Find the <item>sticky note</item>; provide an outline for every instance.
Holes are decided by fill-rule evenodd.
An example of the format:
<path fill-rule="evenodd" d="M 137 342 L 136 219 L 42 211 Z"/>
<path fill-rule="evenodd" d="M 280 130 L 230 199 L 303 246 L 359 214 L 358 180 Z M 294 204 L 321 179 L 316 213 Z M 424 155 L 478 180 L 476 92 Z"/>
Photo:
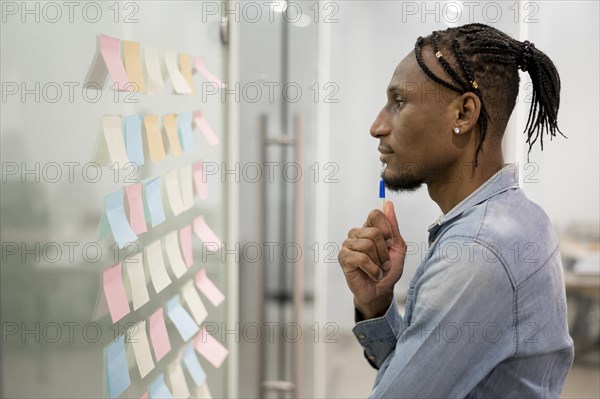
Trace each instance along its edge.
<path fill-rule="evenodd" d="M 164 89 L 164 83 L 162 75 L 159 55 L 157 49 L 149 47 L 144 47 L 145 55 L 145 62 L 148 79 L 147 86 L 147 92 L 150 94 L 154 94 L 161 93 Z"/>
<path fill-rule="evenodd" d="M 169 338 L 164 319 L 163 307 L 161 307 L 149 317 L 149 334 L 157 364 L 171 349 Z M 152 393 L 150 397 L 154 397 Z"/>
<path fill-rule="evenodd" d="M 199 216 L 193 220 L 193 226 L 194 232 L 202 242 L 208 246 L 209 245 L 215 249 L 219 249 L 222 245 L 221 241 L 213 231 L 206 223 L 203 216 Z"/>
<path fill-rule="evenodd" d="M 112 231 L 113 236 L 118 243 L 119 247 L 122 248 L 128 243 L 136 241 L 137 237 L 126 218 L 123 200 L 123 192 L 119 190 L 105 197 L 105 214 Z"/>
<path fill-rule="evenodd" d="M 141 395 L 139 399 L 148 399 L 148 392 L 145 392 L 145 393 Z"/>
<path fill-rule="evenodd" d="M 149 301 L 149 296 L 146 283 L 146 278 L 143 265 L 143 253 L 139 253 L 129 257 L 123 261 L 124 266 L 127 272 L 131 293 L 133 309 L 136 310 Z"/>
<path fill-rule="evenodd" d="M 151 280 L 156 292 L 159 293 L 171 283 L 171 280 L 167 273 L 161 248 L 161 241 L 157 240 L 145 248 L 145 255 L 144 257 L 150 273 Z"/>
<path fill-rule="evenodd" d="M 102 119 L 103 133 L 110 158 L 113 164 L 117 163 L 119 168 L 123 168 L 129 161 L 125 146 L 121 121 L 121 117 L 117 115 L 104 115 Z"/>
<path fill-rule="evenodd" d="M 181 364 L 178 360 L 168 367 L 168 374 L 169 384 L 171 388 L 172 395 L 176 398 L 187 398 L 191 395 L 187 385 Z"/>
<path fill-rule="evenodd" d="M 192 57 L 187 54 L 179 54 L 179 61 L 181 73 L 191 90 L 191 94 L 195 94 L 195 88 L 192 75 L 193 73 Z"/>
<path fill-rule="evenodd" d="M 227 349 L 211 335 L 207 333 L 204 327 L 202 327 L 200 333 L 196 336 L 195 343 L 195 350 L 215 367 L 219 368 L 229 353 Z"/>
<path fill-rule="evenodd" d="M 116 398 L 122 394 L 126 388 L 130 386 L 131 382 L 129 374 L 125 350 L 125 336 L 121 334 L 118 339 L 110 344 L 104 349 L 105 369 L 105 374 L 107 377 L 108 392 L 110 398 Z"/>
<path fill-rule="evenodd" d="M 130 312 L 129 305 L 122 278 L 122 269 L 121 262 L 103 270 L 103 288 L 105 297 L 108 305 L 112 320 L 112 323 L 115 323 Z"/>
<path fill-rule="evenodd" d="M 165 62 L 169 76 L 171 80 L 176 93 L 179 94 L 191 94 L 192 92 L 191 88 L 182 74 L 179 68 L 176 54 L 171 52 L 165 52 L 164 57 Z"/>
<path fill-rule="evenodd" d="M 144 155 L 142 133 L 142 117 L 139 115 L 129 115 L 124 118 L 125 139 L 127 154 L 129 161 L 140 165 L 144 165 Z"/>
<path fill-rule="evenodd" d="M 193 184 L 192 171 L 192 166 L 188 164 L 180 170 L 180 183 L 182 203 L 184 210 L 188 210 L 192 208 L 194 204 Z"/>
<path fill-rule="evenodd" d="M 193 174 L 197 195 L 203 200 L 208 199 L 208 187 L 207 183 L 204 178 L 203 173 L 203 165 L 202 161 L 198 161 L 193 164 Z"/>
<path fill-rule="evenodd" d="M 191 121 L 192 123 L 192 116 L 189 112 L 187 113 L 180 113 L 177 117 L 179 134 L 183 148 L 183 151 L 187 153 L 194 153 L 194 146 L 192 128 Z"/>
<path fill-rule="evenodd" d="M 152 228 L 166 221 L 162 199 L 161 186 L 161 178 L 159 176 L 145 182 L 145 210 L 150 220 Z"/>
<path fill-rule="evenodd" d="M 164 146 L 161 133 L 159 127 L 158 119 L 158 115 L 145 115 L 144 118 L 144 127 L 145 127 L 148 149 L 151 161 L 155 163 L 164 160 L 166 157 Z"/>
<path fill-rule="evenodd" d="M 166 385 L 164 379 L 164 374 L 160 374 L 153 382 L 150 387 L 150 398 L 152 399 L 156 398 L 165 399 L 174 399 L 172 394 Z"/>
<path fill-rule="evenodd" d="M 194 351 L 194 347 L 190 345 L 184 349 L 183 356 L 183 362 L 185 366 L 192 378 L 196 386 L 202 385 L 206 380 L 206 374 L 199 361 Z"/>
<path fill-rule="evenodd" d="M 180 215 L 184 210 L 179 183 L 180 182 L 177 170 L 173 170 L 164 175 L 165 181 L 165 187 L 167 195 L 173 214 L 176 216 Z"/>
<path fill-rule="evenodd" d="M 143 93 L 146 91 L 145 86 L 145 82 L 142 67 L 141 58 L 140 43 L 129 41 L 123 41 L 125 64 L 126 73 L 129 81 L 134 86 L 132 91 Z"/>
<path fill-rule="evenodd" d="M 138 234 L 146 232 L 147 230 L 146 222 L 144 212 L 144 205 L 142 191 L 142 183 L 130 184 L 132 185 L 125 186 L 125 191 L 127 196 L 129 208 L 129 222 L 134 233 Z"/>
<path fill-rule="evenodd" d="M 180 157 L 182 154 L 177 125 L 177 114 L 168 114 L 162 116 L 163 124 L 164 128 L 167 134 L 168 139 L 172 154 L 176 157 Z"/>
<path fill-rule="evenodd" d="M 120 57 L 120 39 L 115 38 L 104 35 L 100 35 L 99 40 L 101 54 L 113 82 L 117 85 L 119 90 L 127 90 L 131 89 L 125 68 Z"/>
<path fill-rule="evenodd" d="M 201 386 L 197 388 L 195 394 L 194 393 L 196 399 L 212 399 L 212 395 L 209 389 L 207 380 Z"/>
<path fill-rule="evenodd" d="M 204 59 L 201 57 L 195 57 L 195 67 L 196 71 L 200 72 L 207 81 L 211 82 L 220 87 L 224 86 L 224 82 L 218 78 L 205 66 Z"/>
<path fill-rule="evenodd" d="M 177 278 L 181 278 L 188 270 L 182 258 L 181 252 L 179 247 L 178 232 L 176 229 L 165 236 L 165 247 L 170 266 Z"/>
<path fill-rule="evenodd" d="M 181 337 L 185 342 L 189 341 L 199 330 L 199 328 L 187 311 L 181 306 L 180 300 L 180 296 L 177 294 L 170 299 L 166 304 L 167 315 L 175 326 Z"/>
<path fill-rule="evenodd" d="M 146 332 L 146 321 L 143 320 L 129 328 L 127 332 L 128 342 L 132 347 L 141 378 L 143 378 L 154 368 L 154 364 L 150 350 L 150 346 Z"/>
<path fill-rule="evenodd" d="M 188 268 L 193 266 L 193 252 L 191 234 L 192 232 L 191 225 L 180 229 L 179 234 L 179 239 L 181 251 L 186 265 Z"/>
<path fill-rule="evenodd" d="M 197 324 L 201 325 L 207 317 L 208 313 L 191 280 L 182 287 L 182 298 Z"/>
<path fill-rule="evenodd" d="M 209 300 L 214 306 L 218 306 L 225 298 L 221 291 L 217 287 L 208 277 L 205 269 L 201 269 L 195 276 L 195 283 L 198 288 Z"/>
<path fill-rule="evenodd" d="M 203 111 L 194 111 L 194 121 L 195 125 L 199 128 L 210 145 L 214 146 L 219 144 L 219 140 L 211 127 L 205 117 Z"/>

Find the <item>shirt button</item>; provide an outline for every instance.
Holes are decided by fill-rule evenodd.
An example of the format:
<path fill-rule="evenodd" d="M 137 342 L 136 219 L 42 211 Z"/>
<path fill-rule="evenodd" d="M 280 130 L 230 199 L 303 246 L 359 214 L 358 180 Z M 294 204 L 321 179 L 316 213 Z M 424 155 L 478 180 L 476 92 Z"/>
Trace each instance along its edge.
<path fill-rule="evenodd" d="M 375 359 L 375 356 L 373 355 L 368 355 L 368 359 L 372 361 L 376 360 Z"/>
<path fill-rule="evenodd" d="M 363 333 L 359 333 L 358 336 L 359 339 L 362 340 L 366 338 L 366 335 Z"/>

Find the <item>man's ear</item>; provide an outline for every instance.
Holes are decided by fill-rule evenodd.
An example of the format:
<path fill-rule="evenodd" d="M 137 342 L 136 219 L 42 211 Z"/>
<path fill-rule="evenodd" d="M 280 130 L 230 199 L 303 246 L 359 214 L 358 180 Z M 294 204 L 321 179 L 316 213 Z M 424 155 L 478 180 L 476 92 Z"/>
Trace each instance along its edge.
<path fill-rule="evenodd" d="M 462 132 L 467 132 L 473 129 L 477 124 L 481 110 L 481 102 L 478 96 L 472 92 L 466 92 L 457 98 L 457 103 L 458 117 L 456 121 L 456 126 L 460 128 Z"/>

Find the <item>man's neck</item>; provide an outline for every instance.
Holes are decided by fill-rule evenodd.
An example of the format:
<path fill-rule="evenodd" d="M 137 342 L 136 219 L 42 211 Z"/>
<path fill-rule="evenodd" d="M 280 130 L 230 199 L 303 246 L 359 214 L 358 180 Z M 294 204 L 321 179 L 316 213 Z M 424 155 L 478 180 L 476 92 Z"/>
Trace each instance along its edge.
<path fill-rule="evenodd" d="M 428 183 L 428 191 L 430 196 L 438 205 L 444 214 L 448 212 L 482 185 L 504 166 L 504 162 L 501 152 L 498 156 L 494 157 L 479 158 L 477 167 L 473 167 L 473 163 L 469 162 L 459 163 L 454 167 L 454 171 L 447 176 L 442 180 Z"/>

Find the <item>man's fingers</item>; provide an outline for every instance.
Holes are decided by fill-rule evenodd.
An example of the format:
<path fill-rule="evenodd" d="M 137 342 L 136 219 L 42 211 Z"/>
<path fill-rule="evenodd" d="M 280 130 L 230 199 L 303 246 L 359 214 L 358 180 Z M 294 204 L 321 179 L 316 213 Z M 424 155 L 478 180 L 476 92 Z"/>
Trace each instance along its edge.
<path fill-rule="evenodd" d="M 351 249 L 355 251 L 367 253 L 375 264 L 381 265 L 390 259 L 388 249 L 383 234 L 378 228 L 369 228 L 351 229 L 348 235 L 350 237 L 344 243 L 344 245 L 349 245 Z"/>
<path fill-rule="evenodd" d="M 370 212 L 366 221 L 363 227 L 371 227 L 379 229 L 382 233 L 385 240 L 392 238 L 392 233 L 390 223 L 388 219 L 384 213 L 379 209 L 375 209 Z M 390 201 L 386 201 L 386 205 L 387 203 Z"/>
<path fill-rule="evenodd" d="M 346 246 L 343 246 L 338 257 L 343 270 L 347 274 L 355 272 L 359 269 L 376 282 L 380 280 L 382 272 L 378 265 L 372 262 L 369 256 L 364 253 L 354 251 Z"/>

